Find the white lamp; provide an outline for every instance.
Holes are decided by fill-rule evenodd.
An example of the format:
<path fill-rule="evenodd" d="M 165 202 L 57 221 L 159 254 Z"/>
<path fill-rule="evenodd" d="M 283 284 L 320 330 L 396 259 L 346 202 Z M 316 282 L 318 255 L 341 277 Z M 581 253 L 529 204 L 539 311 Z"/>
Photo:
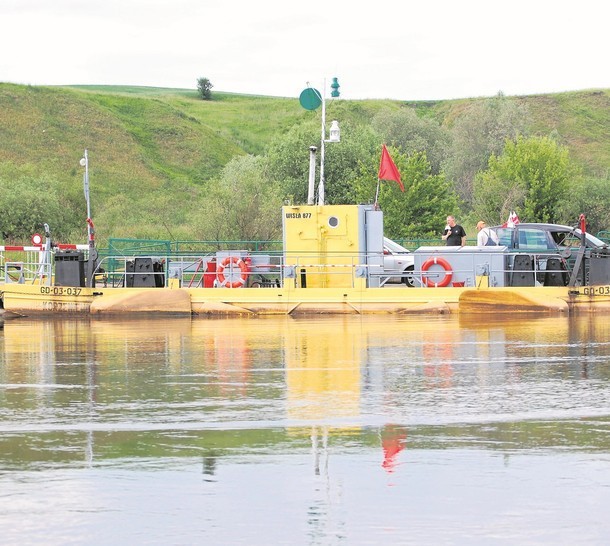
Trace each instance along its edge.
<path fill-rule="evenodd" d="M 329 133 L 329 138 L 328 142 L 340 142 L 340 129 L 338 123 L 338 121 L 334 120 L 331 123 L 331 125 Z"/>

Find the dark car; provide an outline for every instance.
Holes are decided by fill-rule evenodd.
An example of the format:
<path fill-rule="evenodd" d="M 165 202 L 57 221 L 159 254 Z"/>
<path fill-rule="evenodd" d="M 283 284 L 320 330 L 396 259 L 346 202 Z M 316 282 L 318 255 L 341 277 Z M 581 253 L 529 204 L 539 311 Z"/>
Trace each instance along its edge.
<path fill-rule="evenodd" d="M 579 228 L 556 224 L 536 223 L 521 223 L 511 227 L 496 226 L 491 228 L 498 234 L 499 244 L 507 247 L 510 251 L 528 254 L 534 258 L 534 268 L 537 273 L 537 281 L 542 282 L 546 269 L 555 269 L 559 263 L 566 272 L 571 272 L 575 264 L 577 252 L 581 246 L 582 233 Z M 607 249 L 608 245 L 603 241 L 588 233 L 585 233 L 585 249 Z M 553 263 L 553 267 L 547 267 L 547 263 Z"/>
<path fill-rule="evenodd" d="M 539 223 L 521 223 L 511 227 L 496 226 L 492 228 L 498 236 L 500 245 L 508 247 L 508 249 L 535 253 L 554 252 L 567 257 L 581 245 L 582 235 L 580 229 L 563 225 Z M 602 248 L 607 247 L 605 242 L 586 232 L 586 248 Z"/>

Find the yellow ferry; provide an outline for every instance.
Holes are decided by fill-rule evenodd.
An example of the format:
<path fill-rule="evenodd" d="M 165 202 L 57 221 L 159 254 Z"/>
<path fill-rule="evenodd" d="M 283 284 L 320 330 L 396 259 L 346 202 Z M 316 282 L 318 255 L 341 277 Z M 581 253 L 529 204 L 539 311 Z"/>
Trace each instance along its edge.
<path fill-rule="evenodd" d="M 412 252 L 412 267 L 407 271 L 388 271 L 384 264 L 383 212 L 372 205 L 296 205 L 282 207 L 283 249 L 279 254 L 233 250 L 187 256 L 169 254 L 98 257 L 93 244 L 69 248 L 54 247 L 49 239 L 29 249 L 29 256 L 19 261 L 8 258 L 7 247 L 0 249 L 0 265 L 4 272 L 4 281 L 0 286 L 0 300 L 5 313 L 16 315 L 89 313 L 98 315 L 139 314 L 206 316 L 400 313 L 509 313 L 532 312 L 555 313 L 594 312 L 610 310 L 610 255 L 606 246 L 587 247 L 584 229 L 580 246 L 569 248 L 569 253 L 516 249 L 504 243 L 494 247 L 463 246 L 459 247 L 433 246 L 422 247 Z M 397 276 L 409 281 L 397 285 L 389 281 Z"/>

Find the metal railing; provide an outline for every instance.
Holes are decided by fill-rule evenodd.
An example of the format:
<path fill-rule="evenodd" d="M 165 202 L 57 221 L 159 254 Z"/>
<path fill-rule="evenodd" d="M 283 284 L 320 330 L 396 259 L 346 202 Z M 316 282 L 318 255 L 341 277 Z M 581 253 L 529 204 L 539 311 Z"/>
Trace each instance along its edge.
<path fill-rule="evenodd" d="M 279 240 L 175 240 L 128 239 L 124 238 L 111 238 L 107 249 L 100 250 L 100 253 L 107 255 L 144 255 L 156 253 L 163 254 L 183 255 L 214 252 L 222 250 L 229 250 L 237 248 L 244 249 L 254 252 L 269 251 L 283 251 L 283 242 Z"/>
<path fill-rule="evenodd" d="M 426 259 L 423 254 L 415 259 L 417 270 L 406 272 L 383 270 L 383 256 L 379 253 L 362 254 L 340 253 L 327 253 L 323 257 L 314 253 L 257 252 L 246 250 L 223 250 L 189 254 L 162 246 L 163 253 L 154 252 L 145 254 L 142 247 L 132 254 L 100 256 L 94 275 L 95 286 L 127 287 L 155 287 L 178 286 L 190 288 L 227 286 L 232 287 L 291 287 L 360 286 L 365 278 L 367 286 L 385 286 L 394 281 L 404 282 L 409 279 L 409 284 L 416 286 L 433 286 L 441 281 L 426 282 L 426 279 L 444 279 L 447 273 L 436 267 L 427 272 L 421 272 L 422 260 Z M 87 259 L 87 250 L 80 250 L 78 263 L 58 263 L 55 250 L 45 253 L 38 248 L 17 250 L 0 247 L 1 278 L 5 283 L 38 284 L 56 284 L 58 269 L 82 269 Z M 560 271 L 551 271 L 555 275 L 571 274 L 573 263 L 556 253 L 528 253 L 532 263 L 529 269 L 520 270 L 513 267 L 513 261 L 524 253 L 497 253 L 499 260 L 494 263 L 493 273 L 499 281 L 488 278 L 489 285 L 512 285 L 511 276 L 517 273 L 528 275 L 532 285 L 543 283 L 548 272 L 547 261 L 553 258 L 563 265 Z M 480 271 L 481 262 L 475 263 L 475 256 L 481 256 L 481 250 L 469 252 L 465 246 L 460 252 L 460 269 L 452 269 L 450 286 L 477 286 L 481 276 L 491 276 Z M 438 255 L 451 260 L 450 254 L 445 254 L 440 246 Z M 69 275 L 70 280 L 80 276 Z"/>
<path fill-rule="evenodd" d="M 177 286 L 189 288 L 212 287 L 280 287 L 286 285 L 306 287 L 308 285 L 322 286 L 335 284 L 336 278 L 342 277 L 342 285 L 354 286 L 354 278 L 367 276 L 367 266 L 360 263 L 364 257 L 339 254 L 327 257 L 329 263 L 320 262 L 314 255 L 288 255 L 277 253 L 258 253 L 241 250 L 239 251 L 224 251 L 195 255 L 178 254 L 174 253 L 164 256 L 139 254 L 131 256 L 107 256 L 100 259 L 95 273 L 97 284 L 113 287 L 146 287 Z"/>
<path fill-rule="evenodd" d="M 503 265 L 491 268 L 491 262 L 480 263 L 481 252 L 461 252 L 461 267 L 452 266 L 449 272 L 439 267 L 424 271 L 420 269 L 408 272 L 390 271 L 383 270 L 381 255 L 362 255 L 342 253 L 327 254 L 322 262 L 316 254 L 271 254 L 249 252 L 244 250 L 196 255 L 172 254 L 168 257 L 143 256 L 106 257 L 100 261 L 97 273 L 106 286 L 121 287 L 148 287 L 171 286 L 190 288 L 234 287 L 322 287 L 331 286 L 354 287 L 359 280 L 366 279 L 366 286 L 387 286 L 391 280 L 403 283 L 408 279 L 409 285 L 423 287 L 445 286 L 454 287 L 472 287 L 481 286 L 482 278 L 486 278 L 484 286 L 508 286 L 514 283 L 520 286 L 544 285 L 547 274 L 562 276 L 566 282 L 570 271 L 565 261 L 557 254 L 542 253 L 528 255 L 531 260 L 528 266 L 516 266 L 514 259 L 522 253 L 502 253 L 497 255 Z M 555 259 L 562 264 L 560 269 L 547 270 L 548 259 Z M 446 285 L 441 284 L 448 272 L 451 278 Z"/>
<path fill-rule="evenodd" d="M 608 230 L 602 230 L 597 233 L 596 237 L 604 242 L 608 244 L 610 244 L 610 231 Z"/>
<path fill-rule="evenodd" d="M 24 284 L 52 284 L 55 270 L 54 258 L 56 251 L 64 251 L 65 247 L 69 247 L 75 251 L 80 252 L 85 262 L 88 256 L 88 245 L 65 245 L 47 250 L 41 246 L 24 247 L 23 246 L 0 246 L 0 282 Z"/>
<path fill-rule="evenodd" d="M 164 254 L 184 254 L 207 253 L 238 248 L 248 250 L 252 252 L 281 252 L 283 248 L 283 241 L 278 240 L 161 240 L 143 239 L 111 238 L 107 249 L 100 249 L 100 254 L 109 255 L 143 255 L 155 253 Z M 393 240 L 411 251 L 423 246 L 443 244 L 440 238 L 406 238 Z M 469 243 L 476 244 L 476 239 L 471 239 Z"/>

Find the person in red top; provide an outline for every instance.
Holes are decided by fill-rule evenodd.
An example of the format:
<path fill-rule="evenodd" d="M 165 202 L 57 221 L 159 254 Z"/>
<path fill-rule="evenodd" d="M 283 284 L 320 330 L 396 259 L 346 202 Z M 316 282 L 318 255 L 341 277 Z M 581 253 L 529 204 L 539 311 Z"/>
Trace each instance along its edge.
<path fill-rule="evenodd" d="M 447 246 L 466 246 L 466 233 L 462 226 L 457 224 L 453 216 L 447 216 L 447 225 L 442 236 L 442 240 L 446 241 Z"/>

